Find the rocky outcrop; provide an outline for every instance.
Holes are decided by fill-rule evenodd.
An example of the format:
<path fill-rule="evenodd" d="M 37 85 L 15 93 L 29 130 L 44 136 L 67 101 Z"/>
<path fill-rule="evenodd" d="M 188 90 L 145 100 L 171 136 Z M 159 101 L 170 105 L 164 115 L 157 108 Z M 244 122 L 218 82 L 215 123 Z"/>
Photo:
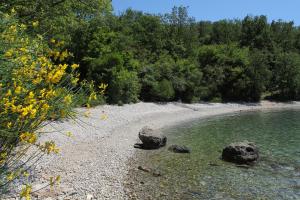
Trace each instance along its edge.
<path fill-rule="evenodd" d="M 250 164 L 258 160 L 259 156 L 259 152 L 257 146 L 253 143 L 246 141 L 242 142 L 233 143 L 224 148 L 222 154 L 222 159 L 226 161 L 235 163 L 240 164 Z"/>
<path fill-rule="evenodd" d="M 168 149 L 168 150 L 173 152 L 176 153 L 190 153 L 190 149 L 188 147 L 184 146 L 175 145 L 171 145 Z"/>
<path fill-rule="evenodd" d="M 152 129 L 148 127 L 144 127 L 139 131 L 139 135 L 138 136 L 142 143 L 140 144 L 135 144 L 134 148 L 151 149 L 157 149 L 166 145 L 167 140 L 166 136 L 163 136 L 156 132 Z"/>

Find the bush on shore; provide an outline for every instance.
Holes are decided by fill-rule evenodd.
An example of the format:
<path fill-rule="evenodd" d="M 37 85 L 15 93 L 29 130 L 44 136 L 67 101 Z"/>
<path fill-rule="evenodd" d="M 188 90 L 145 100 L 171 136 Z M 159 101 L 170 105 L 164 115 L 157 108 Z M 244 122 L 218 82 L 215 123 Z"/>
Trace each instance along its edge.
<path fill-rule="evenodd" d="M 33 31 L 38 26 L 38 22 L 34 21 L 31 25 L 26 25 L 19 23 L 14 17 L 15 13 L 13 9 L 11 14 L 5 14 L 1 13 L 0 28 L 0 95 L 1 95 L 0 104 L 0 196 L 5 190 L 6 187 L 16 179 L 20 179 L 25 180 L 23 188 L 20 192 L 20 196 L 29 199 L 33 191 L 30 184 L 26 180 L 28 179 L 30 167 L 44 155 L 49 154 L 58 153 L 59 149 L 56 145 L 54 141 L 39 142 L 38 138 L 44 133 L 40 129 L 47 124 L 44 120 L 69 117 L 74 114 L 72 110 L 75 104 L 75 95 L 82 87 L 77 84 L 79 77 L 75 70 L 80 66 L 74 63 L 68 64 L 67 60 L 70 54 L 67 50 L 61 49 L 61 43 L 53 39 L 50 41 L 52 49 L 45 43 L 42 35 L 38 35 L 34 38 L 27 36 L 26 31 Z M 93 100 L 97 99 L 95 91 L 91 90 L 88 98 L 85 103 L 88 104 Z M 50 186 L 59 181 L 60 177 L 54 177 L 49 180 Z"/>

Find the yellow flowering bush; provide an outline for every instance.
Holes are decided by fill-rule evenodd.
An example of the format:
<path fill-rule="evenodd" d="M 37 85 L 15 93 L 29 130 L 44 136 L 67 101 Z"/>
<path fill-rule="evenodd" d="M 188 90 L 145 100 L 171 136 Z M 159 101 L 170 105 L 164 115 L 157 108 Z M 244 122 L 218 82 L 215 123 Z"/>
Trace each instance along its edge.
<path fill-rule="evenodd" d="M 33 22 L 31 26 L 20 24 L 14 19 L 14 11 L 10 14 L 6 14 L 0 13 L 0 85 L 0 157 L 0 197 L 3 189 L 16 179 L 29 176 L 28 172 L 30 167 L 44 154 L 58 153 L 59 151 L 54 141 L 48 141 L 41 143 L 38 139 L 43 132 L 40 131 L 42 126 L 46 125 L 45 120 L 71 116 L 74 96 L 78 90 L 78 85 L 79 75 L 74 72 L 79 66 L 75 64 L 64 63 L 71 54 L 66 50 L 59 50 L 61 43 L 51 39 L 51 50 L 44 40 L 43 36 L 37 34 L 36 38 L 30 38 L 26 33 L 27 30 L 33 29 L 39 25 L 38 21 Z M 20 196 L 26 199 L 30 199 L 32 188 L 29 183 L 24 183 L 23 189 L 20 192 Z M 50 182 L 51 186 L 58 177 Z M 95 98 L 94 93 L 91 98 Z"/>

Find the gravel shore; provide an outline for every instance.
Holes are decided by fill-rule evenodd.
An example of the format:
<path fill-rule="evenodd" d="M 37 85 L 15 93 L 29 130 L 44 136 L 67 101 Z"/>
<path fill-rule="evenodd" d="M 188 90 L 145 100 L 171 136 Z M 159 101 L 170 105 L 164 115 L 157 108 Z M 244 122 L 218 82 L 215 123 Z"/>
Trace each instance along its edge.
<path fill-rule="evenodd" d="M 83 108 L 77 109 L 78 116 L 76 121 L 55 122 L 45 128 L 45 130 L 50 132 L 43 136 L 42 140 L 54 140 L 60 149 L 60 155 L 46 156 L 37 164 L 34 189 L 39 189 L 49 182 L 50 176 L 61 175 L 61 184 L 53 190 L 45 189 L 40 191 L 35 194 L 35 198 L 40 199 L 111 199 L 115 200 L 122 199 L 128 199 L 124 191 L 123 185 L 129 169 L 127 162 L 134 154 L 135 150 L 133 146 L 138 140 L 138 131 L 146 125 L 156 129 L 177 124 L 185 121 L 217 115 L 245 111 L 263 109 L 277 109 L 300 106 L 299 102 L 289 103 L 275 103 L 264 101 L 258 104 L 213 103 L 193 104 L 171 103 L 164 104 L 146 103 L 140 103 L 121 106 L 123 107 L 107 105 L 99 106 L 88 110 Z M 65 134 L 69 131 L 74 135 L 68 138 Z"/>

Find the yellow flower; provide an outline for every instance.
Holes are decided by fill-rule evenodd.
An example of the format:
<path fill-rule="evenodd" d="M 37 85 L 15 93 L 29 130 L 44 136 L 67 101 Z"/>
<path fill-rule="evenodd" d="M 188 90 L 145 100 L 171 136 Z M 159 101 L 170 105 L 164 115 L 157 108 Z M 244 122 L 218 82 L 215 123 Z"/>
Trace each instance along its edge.
<path fill-rule="evenodd" d="M 6 176 L 7 181 L 12 181 L 15 177 L 14 173 L 9 173 L 7 177 Z"/>
<path fill-rule="evenodd" d="M 48 74 L 47 80 L 52 83 L 58 83 L 61 79 L 65 73 L 65 70 L 67 67 L 66 63 L 65 65 L 59 65 L 59 69 L 55 71 L 53 71 L 49 73 Z"/>
<path fill-rule="evenodd" d="M 2 164 L 6 162 L 7 156 L 7 152 L 4 152 L 0 154 L 0 164 Z"/>
<path fill-rule="evenodd" d="M 27 28 L 25 24 L 21 24 L 20 27 L 24 30 Z"/>
<path fill-rule="evenodd" d="M 59 151 L 59 149 L 58 149 L 53 141 L 47 141 L 42 147 L 44 151 L 48 154 L 52 153 L 52 152 L 57 154 Z"/>
<path fill-rule="evenodd" d="M 74 71 L 76 69 L 80 66 L 77 64 L 72 64 L 71 67 Z"/>
<path fill-rule="evenodd" d="M 14 33 L 17 31 L 17 27 L 14 25 L 13 25 L 8 28 Z"/>
<path fill-rule="evenodd" d="M 7 97 L 11 96 L 12 94 L 11 90 L 9 89 L 6 94 Z"/>
<path fill-rule="evenodd" d="M 11 128 L 12 124 L 12 122 L 8 122 L 7 124 L 7 128 Z"/>
<path fill-rule="evenodd" d="M 72 132 L 69 131 L 65 134 L 69 137 L 72 137 L 73 136 Z"/>
<path fill-rule="evenodd" d="M 69 104 L 73 103 L 72 102 L 72 96 L 70 95 L 68 95 L 64 97 L 64 103 Z"/>
<path fill-rule="evenodd" d="M 61 177 L 59 176 L 57 176 L 54 181 L 54 177 L 50 177 L 50 186 L 53 187 L 55 183 L 57 184 L 61 183 L 60 182 Z"/>
<path fill-rule="evenodd" d="M 48 99 L 56 96 L 56 91 L 51 89 L 51 91 L 50 89 L 47 93 L 46 91 L 46 96 L 44 96 Z"/>
<path fill-rule="evenodd" d="M 37 140 L 37 138 L 36 134 L 27 132 L 22 133 L 19 137 L 21 142 L 26 142 L 32 144 L 34 144 Z"/>
<path fill-rule="evenodd" d="M 33 118 L 35 117 L 37 111 L 34 107 L 33 109 L 33 105 L 29 105 L 29 106 L 22 108 L 20 112 L 21 112 L 21 116 L 24 117 L 25 117 L 30 114 L 30 117 Z"/>
<path fill-rule="evenodd" d="M 90 117 L 90 113 L 91 115 L 90 111 L 86 111 L 84 114 L 85 117 Z"/>
<path fill-rule="evenodd" d="M 29 99 L 33 99 L 35 95 L 32 91 L 30 91 L 28 97 Z"/>
<path fill-rule="evenodd" d="M 69 54 L 67 50 L 63 51 L 60 55 L 60 59 L 59 57 L 60 61 L 62 61 L 69 56 Z"/>
<path fill-rule="evenodd" d="M 73 78 L 72 80 L 72 84 L 75 85 L 76 85 L 79 80 L 79 78 Z"/>
<path fill-rule="evenodd" d="M 56 40 L 53 38 L 49 41 L 54 44 L 55 42 L 56 44 Z"/>
<path fill-rule="evenodd" d="M 32 22 L 32 26 L 35 27 L 36 27 L 40 24 L 39 23 L 38 21 L 34 21 L 36 22 Z"/>
<path fill-rule="evenodd" d="M 22 189 L 21 194 L 20 192 L 20 197 L 23 198 L 27 199 L 25 200 L 30 200 L 31 198 L 30 199 L 32 187 L 29 185 L 25 185 Z"/>
<path fill-rule="evenodd" d="M 23 176 L 28 177 L 29 177 L 30 174 L 26 171 L 24 171 L 23 174 Z"/>
<path fill-rule="evenodd" d="M 97 96 L 95 92 L 92 92 L 89 97 L 88 99 L 89 101 L 93 100 L 97 100 Z"/>
<path fill-rule="evenodd" d="M 38 84 L 42 82 L 42 78 L 40 77 L 38 77 L 32 81 L 34 85 L 35 84 Z"/>
<path fill-rule="evenodd" d="M 15 90 L 15 91 L 16 94 L 20 94 L 22 90 L 22 87 L 18 86 L 17 86 Z"/>
<path fill-rule="evenodd" d="M 6 51 L 4 55 L 5 57 L 9 58 L 13 56 L 13 50 L 11 49 L 7 51 Z"/>
<path fill-rule="evenodd" d="M 47 112 L 49 110 L 50 106 L 46 103 L 42 105 L 42 110 L 43 112 Z"/>
<path fill-rule="evenodd" d="M 59 175 L 56 177 L 56 181 L 58 185 L 59 184 L 61 179 L 61 176 Z"/>
<path fill-rule="evenodd" d="M 64 41 L 61 41 L 56 43 L 56 47 L 59 47 L 64 45 Z"/>
<path fill-rule="evenodd" d="M 105 120 L 109 117 L 105 114 L 102 114 L 100 118 L 101 120 Z"/>
<path fill-rule="evenodd" d="M 25 65 L 27 64 L 28 60 L 29 60 L 27 56 L 21 56 L 20 59 L 21 63 Z"/>
<path fill-rule="evenodd" d="M 37 111 L 36 109 L 31 109 L 30 112 L 30 118 L 33 119 L 35 118 Z"/>
<path fill-rule="evenodd" d="M 102 84 L 97 87 L 100 89 L 100 94 L 104 94 L 104 93 L 106 90 L 108 86 L 108 84 L 100 83 Z"/>
<path fill-rule="evenodd" d="M 23 52 L 27 52 L 28 50 L 26 48 L 22 47 L 18 49 Z"/>

